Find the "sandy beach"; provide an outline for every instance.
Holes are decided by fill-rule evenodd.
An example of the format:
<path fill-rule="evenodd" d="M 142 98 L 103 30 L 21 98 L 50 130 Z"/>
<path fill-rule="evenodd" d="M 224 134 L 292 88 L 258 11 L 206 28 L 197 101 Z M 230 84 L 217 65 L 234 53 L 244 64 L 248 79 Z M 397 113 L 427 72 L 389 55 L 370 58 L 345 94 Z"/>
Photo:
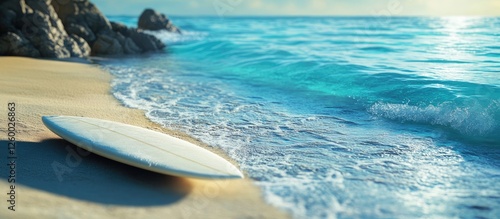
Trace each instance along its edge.
<path fill-rule="evenodd" d="M 165 176 L 129 166 L 92 154 L 85 153 L 54 134 L 45 127 L 41 120 L 41 115 L 61 115 L 84 116 L 110 120 L 131 124 L 173 135 L 197 144 L 224 156 L 222 152 L 206 146 L 182 133 L 165 129 L 145 118 L 142 111 L 123 107 L 110 93 L 110 75 L 94 65 L 13 57 L 0 57 L 0 94 L 0 124 L 2 148 L 2 162 L 0 187 L 3 194 L 0 218 L 288 218 L 287 214 L 265 203 L 260 190 L 249 180 L 222 180 L 212 181 Z M 7 152 L 7 103 L 15 103 L 16 141 L 15 211 L 8 210 L 11 203 L 4 201 L 9 198 L 10 183 L 6 156 Z M 58 178 L 55 168 L 61 168 L 61 164 L 66 172 Z"/>

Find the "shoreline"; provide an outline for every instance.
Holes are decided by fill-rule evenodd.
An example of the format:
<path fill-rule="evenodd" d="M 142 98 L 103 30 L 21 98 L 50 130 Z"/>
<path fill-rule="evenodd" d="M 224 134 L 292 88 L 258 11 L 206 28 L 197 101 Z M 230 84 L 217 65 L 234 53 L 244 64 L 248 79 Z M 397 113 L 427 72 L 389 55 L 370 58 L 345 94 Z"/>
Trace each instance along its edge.
<path fill-rule="evenodd" d="M 7 121 L 7 104 L 14 101 L 16 105 L 16 138 L 17 144 L 16 195 L 18 199 L 15 213 L 7 208 L 7 202 L 0 212 L 0 217 L 19 218 L 31 217 L 50 218 L 57 216 L 76 218 L 107 218 L 111 217 L 134 218 L 141 217 L 162 218 L 166 215 L 175 218 L 291 218 L 288 214 L 267 204 L 263 199 L 261 190 L 249 179 L 237 180 L 216 180 L 212 181 L 174 177 L 153 173 L 123 164 L 92 154 L 82 152 L 45 128 L 41 120 L 41 115 L 63 115 L 84 116 L 110 120 L 143 127 L 184 139 L 216 153 L 234 163 L 222 150 L 214 149 L 181 132 L 164 128 L 146 118 L 143 111 L 126 107 L 113 97 L 110 91 L 111 74 L 93 65 L 64 61 L 35 59 L 16 57 L 0 57 L 0 63 L 2 70 L 0 85 L 0 103 L 5 105 L 2 109 L 0 118 L 2 134 L 2 144 L 6 145 Z M 0 186 L 7 192 L 10 184 L 6 178 L 0 180 Z M 8 176 L 8 166 L 0 169 L 3 177 Z M 2 162 L 7 163 L 6 157 L 2 157 Z"/>

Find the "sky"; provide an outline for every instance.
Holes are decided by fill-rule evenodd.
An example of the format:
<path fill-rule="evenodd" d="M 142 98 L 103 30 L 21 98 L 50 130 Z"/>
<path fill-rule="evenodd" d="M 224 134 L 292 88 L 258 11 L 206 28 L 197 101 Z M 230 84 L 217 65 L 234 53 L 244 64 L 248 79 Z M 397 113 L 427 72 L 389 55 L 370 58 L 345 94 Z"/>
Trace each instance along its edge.
<path fill-rule="evenodd" d="M 105 15 L 140 15 L 144 8 L 152 8 L 162 13 L 169 15 L 181 15 L 242 16 L 249 15 L 266 16 L 270 15 L 281 16 L 355 16 L 363 15 L 382 16 L 500 16 L 500 0 L 118 0 L 91 0 Z"/>

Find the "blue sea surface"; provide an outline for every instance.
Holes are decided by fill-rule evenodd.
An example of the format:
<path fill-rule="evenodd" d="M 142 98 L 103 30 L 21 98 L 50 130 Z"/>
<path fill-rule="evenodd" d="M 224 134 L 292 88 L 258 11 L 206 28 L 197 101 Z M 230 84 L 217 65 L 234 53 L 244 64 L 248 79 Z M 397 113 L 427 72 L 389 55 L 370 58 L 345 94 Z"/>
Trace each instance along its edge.
<path fill-rule="evenodd" d="M 183 131 L 212 146 L 226 151 L 261 189 L 267 202 L 289 212 L 296 218 L 494 218 L 500 216 L 500 18 L 488 17 L 272 17 L 173 17 L 172 21 L 184 31 L 182 35 L 160 32 L 152 32 L 168 45 L 164 52 L 102 62 L 105 68 L 113 74 L 112 89 L 114 96 L 127 106 L 144 110 L 148 118 L 169 128 Z M 112 20 L 135 26 L 137 21 L 134 17 L 110 16 Z"/>

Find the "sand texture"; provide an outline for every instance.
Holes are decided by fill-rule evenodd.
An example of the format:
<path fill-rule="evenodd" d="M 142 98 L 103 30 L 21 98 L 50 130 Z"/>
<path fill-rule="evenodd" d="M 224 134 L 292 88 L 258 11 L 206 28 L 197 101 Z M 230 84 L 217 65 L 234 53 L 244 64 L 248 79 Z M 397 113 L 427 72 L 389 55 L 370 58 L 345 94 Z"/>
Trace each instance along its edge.
<path fill-rule="evenodd" d="M 0 218 L 218 218 L 288 218 L 287 214 L 266 204 L 262 198 L 261 191 L 249 180 L 222 180 L 212 181 L 182 178 L 163 175 L 136 168 L 89 153 L 76 147 L 49 131 L 41 122 L 41 115 L 62 115 L 83 116 L 104 119 L 136 125 L 176 136 L 207 148 L 223 156 L 221 152 L 200 143 L 184 134 L 165 129 L 145 118 L 142 111 L 126 108 L 111 96 L 109 86 L 111 78 L 109 74 L 92 65 L 84 64 L 13 57 L 0 57 L 0 139 L 1 149 L 0 187 L 2 203 L 0 213 Z M 15 103 L 16 135 L 16 155 L 15 212 L 8 210 L 10 185 L 9 179 L 7 127 L 9 101 Z"/>

